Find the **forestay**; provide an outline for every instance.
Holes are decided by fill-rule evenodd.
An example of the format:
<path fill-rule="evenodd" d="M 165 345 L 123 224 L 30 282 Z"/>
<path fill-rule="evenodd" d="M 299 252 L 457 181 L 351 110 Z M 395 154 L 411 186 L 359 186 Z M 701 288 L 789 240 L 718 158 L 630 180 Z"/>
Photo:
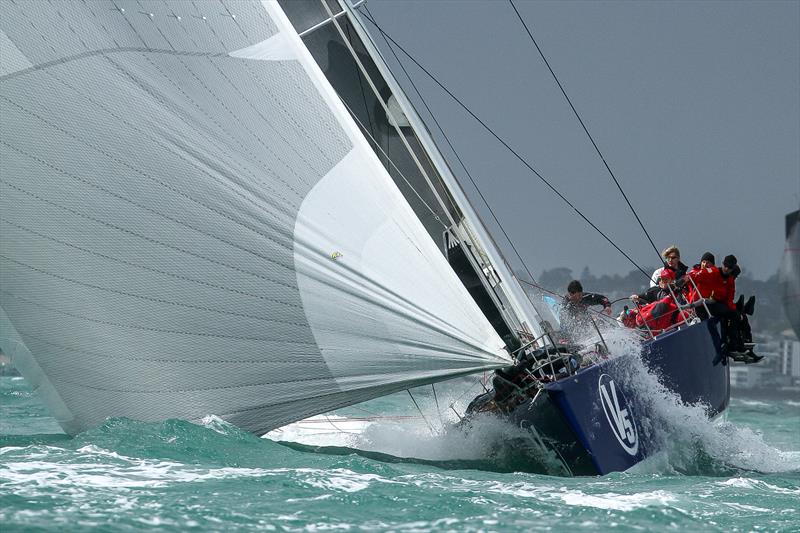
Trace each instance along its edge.
<path fill-rule="evenodd" d="M 503 345 L 391 180 L 276 3 L 219 0 L 212 2 L 0 2 L 0 216 L 1 220 L 0 345 L 39 391 L 65 430 L 75 433 L 115 415 L 150 420 L 218 415 L 250 431 L 261 432 L 310 415 L 414 386 L 509 363 Z"/>

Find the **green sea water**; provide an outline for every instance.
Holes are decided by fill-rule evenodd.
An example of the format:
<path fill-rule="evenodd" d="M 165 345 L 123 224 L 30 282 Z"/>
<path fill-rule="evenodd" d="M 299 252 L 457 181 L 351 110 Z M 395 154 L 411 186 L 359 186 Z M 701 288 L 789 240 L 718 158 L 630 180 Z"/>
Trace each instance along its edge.
<path fill-rule="evenodd" d="M 727 421 L 713 426 L 699 418 L 694 407 L 668 405 L 672 423 L 664 453 L 628 472 L 589 478 L 555 476 L 541 456 L 502 443 L 514 430 L 496 421 L 476 436 L 443 432 L 431 413 L 430 397 L 418 399 L 429 420 L 388 418 L 372 422 L 367 429 L 352 434 L 343 426 L 339 441 L 330 445 L 280 443 L 248 434 L 211 416 L 200 426 L 175 419 L 154 424 L 116 418 L 75 437 L 64 435 L 22 378 L 0 377 L 0 531 L 210 531 L 261 530 L 296 531 L 764 531 L 800 531 L 800 399 L 761 401 L 733 398 Z M 408 395 L 395 395 L 364 407 L 371 412 L 400 413 L 408 408 Z M 321 444 L 338 438 L 326 429 L 303 436 Z M 365 411 L 341 412 L 350 417 Z"/>

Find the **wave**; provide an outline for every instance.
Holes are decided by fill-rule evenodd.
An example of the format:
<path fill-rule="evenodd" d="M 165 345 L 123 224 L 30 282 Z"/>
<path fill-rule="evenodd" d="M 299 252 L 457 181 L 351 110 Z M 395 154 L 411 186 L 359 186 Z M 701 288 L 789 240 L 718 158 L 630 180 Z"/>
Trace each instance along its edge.
<path fill-rule="evenodd" d="M 702 404 L 693 405 L 682 402 L 677 394 L 667 389 L 656 376 L 648 370 L 639 358 L 633 358 L 640 363 L 631 370 L 636 396 L 648 405 L 651 418 L 645 426 L 650 438 L 657 443 L 662 452 L 661 456 L 643 467 L 659 473 L 711 476 L 727 476 L 742 472 L 767 473 L 800 473 L 800 452 L 780 450 L 765 442 L 761 434 L 747 427 L 737 425 L 727 420 L 727 413 L 712 421 L 708 418 L 706 406 Z M 749 408 L 772 408 L 773 404 L 755 401 L 744 401 L 743 405 Z"/>
<path fill-rule="evenodd" d="M 489 416 L 476 418 L 470 431 L 460 431 L 453 427 L 457 421 L 452 418 L 442 420 L 434 414 L 426 417 L 377 418 L 354 425 L 352 419 L 330 416 L 318 419 L 319 425 L 308 424 L 304 431 L 297 428 L 270 438 L 294 442 L 297 449 L 337 455 L 355 453 L 384 462 L 416 462 L 444 468 L 468 468 L 501 472 L 516 471 L 554 475 L 565 475 L 559 462 L 532 434 L 496 417 Z M 639 363 L 629 369 L 631 382 L 637 384 L 634 393 L 650 414 L 650 419 L 641 420 L 645 436 L 662 451 L 635 468 L 637 472 L 657 474 L 699 476 L 728 476 L 746 473 L 781 473 L 792 474 L 800 472 L 800 451 L 784 451 L 768 444 L 756 430 L 730 422 L 724 416 L 710 422 L 704 405 L 687 405 L 674 393 L 665 388 L 636 356 L 631 358 Z M 639 345 L 626 335 L 610 336 L 607 341 L 615 354 L 639 354 Z M 751 410 L 766 409 L 772 414 L 773 404 L 758 401 L 736 400 L 735 405 Z M 331 443 L 340 428 L 339 441 Z"/>
<path fill-rule="evenodd" d="M 335 455 L 356 454 L 363 457 L 388 463 L 407 463 L 422 464 L 448 470 L 480 470 L 498 472 L 528 472 L 560 475 L 565 473 L 562 464 L 553 453 L 538 442 L 528 430 L 523 430 L 495 416 L 479 416 L 474 418 L 468 431 L 458 427 L 455 419 L 437 419 L 437 426 L 430 425 L 431 418 L 413 417 L 395 417 L 363 419 L 351 419 L 338 416 L 322 415 L 265 435 L 296 450 Z"/>

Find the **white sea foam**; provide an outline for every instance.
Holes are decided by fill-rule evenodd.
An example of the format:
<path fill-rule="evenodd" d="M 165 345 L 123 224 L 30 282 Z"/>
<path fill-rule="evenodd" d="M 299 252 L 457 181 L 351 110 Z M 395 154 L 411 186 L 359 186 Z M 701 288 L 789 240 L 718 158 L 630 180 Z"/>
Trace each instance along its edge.
<path fill-rule="evenodd" d="M 662 490 L 641 493 L 629 494 L 610 493 L 600 494 L 587 494 L 579 490 L 571 490 L 559 494 L 560 499 L 567 505 L 576 506 L 592 507 L 602 509 L 629 511 L 641 508 L 662 506 L 667 507 L 678 499 L 672 494 Z"/>
<path fill-rule="evenodd" d="M 62 450 L 52 449 L 46 460 L 42 459 L 39 453 L 25 453 L 0 465 L 0 485 L 18 496 L 30 498 L 56 490 L 80 498 L 98 491 L 106 491 L 114 494 L 120 509 L 132 508 L 138 495 L 178 484 L 200 483 L 218 480 L 258 478 L 284 479 L 288 476 L 294 478 L 298 483 L 333 493 L 353 493 L 365 490 L 376 484 L 405 484 L 376 474 L 355 472 L 347 469 L 284 468 L 204 467 L 167 460 L 132 458 L 91 445 L 75 450 L 84 461 L 66 463 L 60 460 Z"/>
<path fill-rule="evenodd" d="M 764 442 L 761 435 L 748 428 L 738 426 L 723 419 L 712 422 L 708 420 L 705 405 L 688 405 L 682 402 L 677 394 L 666 389 L 653 373 L 648 372 L 639 358 L 633 357 L 638 363 L 630 369 L 631 382 L 635 384 L 635 394 L 649 406 L 652 418 L 646 426 L 649 436 L 659 443 L 661 448 L 667 450 L 670 465 L 680 469 L 695 460 L 698 446 L 707 454 L 719 462 L 736 468 L 767 473 L 787 472 L 800 469 L 800 463 L 795 453 L 778 450 Z"/>
<path fill-rule="evenodd" d="M 364 451 L 381 453 L 402 458 L 411 458 L 430 461 L 485 460 L 497 454 L 511 441 L 516 446 L 515 453 L 526 453 L 544 463 L 550 462 L 554 473 L 561 473 L 561 464 L 551 452 L 537 445 L 530 432 L 514 426 L 502 419 L 491 416 L 481 416 L 473 418 L 470 431 L 463 431 L 455 427 L 457 419 L 451 412 L 449 417 L 443 412 L 441 417 L 429 413 L 425 418 L 409 416 L 365 419 L 361 418 L 355 419 L 332 415 L 317 416 L 270 432 L 265 437 L 275 440 L 318 446 L 344 446 Z M 441 400 L 450 402 L 444 395 Z"/>
<path fill-rule="evenodd" d="M 24 448 L 18 448 L 16 455 L 0 465 L 0 483 L 13 489 L 15 493 L 22 495 L 49 487 L 61 487 L 73 490 L 96 489 L 111 489 L 118 491 L 164 487 L 176 483 L 189 483 L 197 481 L 268 476 L 275 475 L 274 471 L 265 469 L 233 467 L 203 468 L 172 461 L 128 457 L 93 445 L 86 445 L 74 451 L 85 461 L 66 463 L 60 460 L 64 450 L 51 447 L 35 447 L 23 454 L 18 453 Z"/>
<path fill-rule="evenodd" d="M 297 469 L 294 471 L 303 474 L 303 482 L 314 487 L 323 489 L 350 493 L 362 491 L 370 487 L 373 483 L 396 484 L 403 484 L 399 482 L 387 479 L 379 475 L 358 473 L 344 469 L 319 470 L 309 469 Z"/>
<path fill-rule="evenodd" d="M 736 399 L 736 403 L 747 406 L 756 407 L 768 407 L 772 404 L 762 401 L 754 400 Z"/>
<path fill-rule="evenodd" d="M 277 429 L 269 432 L 264 437 L 276 441 L 293 442 L 313 446 L 330 446 L 355 447 L 357 443 L 357 437 L 365 432 L 367 428 L 374 421 L 363 419 L 355 419 L 334 415 L 318 415 Z"/>
<path fill-rule="evenodd" d="M 66 464 L 57 462 L 26 460 L 19 462 L 6 462 L 0 470 L 0 480 L 9 486 L 15 485 L 66 486 L 125 489 L 162 487 L 175 483 L 184 483 L 207 480 L 231 478 L 254 477 L 274 475 L 273 471 L 263 469 L 226 467 L 213 469 L 201 469 L 170 461 L 131 460 L 128 465 L 112 464 L 100 462 Z"/>
<path fill-rule="evenodd" d="M 800 496 L 800 488 L 785 488 L 760 480 L 741 477 L 736 477 L 724 481 L 718 482 L 717 485 L 757 490 L 760 490 L 765 492 Z"/>

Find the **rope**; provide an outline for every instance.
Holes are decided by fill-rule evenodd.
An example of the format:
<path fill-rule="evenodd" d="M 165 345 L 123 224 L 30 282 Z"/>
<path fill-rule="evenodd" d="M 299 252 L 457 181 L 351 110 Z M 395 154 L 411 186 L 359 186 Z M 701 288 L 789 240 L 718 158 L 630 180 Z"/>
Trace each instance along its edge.
<path fill-rule="evenodd" d="M 340 100 L 344 105 L 353 118 L 379 151 L 386 157 L 387 161 L 395 170 L 421 202 L 433 216 L 436 221 L 445 229 L 448 229 L 448 227 L 430 205 L 424 200 L 420 194 L 390 157 L 383 149 L 378 142 L 366 128 L 364 124 L 350 107 L 345 100 L 340 97 Z"/>
<path fill-rule="evenodd" d="M 470 181 L 484 204 L 520 262 L 531 280 L 535 280 L 534 276 L 488 202 L 450 140 L 448 136 L 420 92 L 410 75 L 383 33 L 382 36 L 392 54 L 433 121 Z M 371 18 L 373 16 L 365 4 L 363 8 Z"/>
<path fill-rule="evenodd" d="M 406 389 L 406 391 L 410 397 L 412 401 L 416 407 L 418 411 L 430 429 L 432 434 L 436 433 L 433 427 L 425 416 L 411 392 L 410 389 Z"/>
<path fill-rule="evenodd" d="M 432 74 L 412 56 L 396 41 L 381 28 L 369 14 L 364 14 L 365 18 L 371 22 L 379 32 L 419 68 L 451 98 L 524 165 L 543 183 L 612 246 L 649 280 L 651 276 L 587 217 L 559 191 L 540 173 L 503 139 L 496 133 L 479 117 L 473 112 Z"/>
<path fill-rule="evenodd" d="M 646 229 L 616 177 L 582 119 L 573 104 L 535 39 L 531 31 L 519 12 L 513 0 L 509 0 L 510 4 L 526 31 L 532 42 L 554 79 L 566 100 L 594 148 L 627 204 L 648 240 L 659 258 L 660 263 L 662 258 L 649 233 Z"/>
<path fill-rule="evenodd" d="M 434 398 L 437 411 L 440 421 L 440 422 L 444 427 L 444 421 L 443 421 L 437 395 L 435 388 L 435 384 L 431 382 L 431 386 Z"/>
<path fill-rule="evenodd" d="M 352 58 L 373 92 L 377 101 L 381 106 L 387 117 L 391 115 L 390 111 L 380 92 L 369 75 L 366 68 L 352 45 L 347 39 L 341 26 L 334 16 L 331 8 L 325 0 L 320 0 L 320 3 L 328 15 L 333 25 L 350 53 Z M 442 209 L 452 225 L 456 225 L 456 223 L 427 172 L 415 152 L 411 147 L 399 126 L 395 124 L 393 127 L 402 143 L 406 149 L 422 175 L 425 179 L 431 191 L 438 201 Z"/>
<path fill-rule="evenodd" d="M 364 109 L 367 114 L 368 122 L 369 120 L 370 132 L 374 138 L 375 132 L 372 117 L 367 101 L 366 93 L 364 88 L 362 75 L 360 71 L 357 72 L 361 92 Z M 350 30 L 349 24 L 346 28 L 348 40 L 352 45 L 353 41 Z"/>

